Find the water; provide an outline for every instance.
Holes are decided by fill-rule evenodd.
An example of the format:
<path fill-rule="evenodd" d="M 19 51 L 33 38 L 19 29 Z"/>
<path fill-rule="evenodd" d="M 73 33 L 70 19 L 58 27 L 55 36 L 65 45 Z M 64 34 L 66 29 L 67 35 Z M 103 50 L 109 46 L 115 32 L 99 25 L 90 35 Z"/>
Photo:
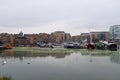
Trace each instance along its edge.
<path fill-rule="evenodd" d="M 97 50 L 93 51 L 82 50 L 58 49 L 52 50 L 54 49 L 44 49 L 34 48 L 36 49 L 30 48 L 32 49 L 24 48 L 13 48 L 15 49 L 2 51 L 0 53 L 0 76 L 8 76 L 12 77 L 13 80 L 120 80 L 120 54 L 115 51 L 101 51 Z M 6 61 L 6 63 L 3 62 Z"/>

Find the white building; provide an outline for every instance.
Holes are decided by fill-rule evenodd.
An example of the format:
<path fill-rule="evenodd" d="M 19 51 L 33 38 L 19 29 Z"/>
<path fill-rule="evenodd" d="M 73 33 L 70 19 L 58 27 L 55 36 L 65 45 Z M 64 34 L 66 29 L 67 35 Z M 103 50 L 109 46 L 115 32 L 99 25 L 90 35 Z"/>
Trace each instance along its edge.
<path fill-rule="evenodd" d="M 110 39 L 117 40 L 119 43 L 120 41 L 120 25 L 112 25 L 114 26 L 110 26 Z"/>

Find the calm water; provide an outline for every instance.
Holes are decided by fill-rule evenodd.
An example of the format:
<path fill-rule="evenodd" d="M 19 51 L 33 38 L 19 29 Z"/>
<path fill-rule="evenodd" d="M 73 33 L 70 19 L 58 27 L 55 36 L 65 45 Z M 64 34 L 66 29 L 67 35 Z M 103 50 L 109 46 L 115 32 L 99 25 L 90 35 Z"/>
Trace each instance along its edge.
<path fill-rule="evenodd" d="M 14 48 L 16 49 L 1 51 L 0 54 L 0 76 L 4 76 L 3 75 L 7 76 L 11 76 L 13 80 L 120 80 L 120 54 L 114 51 L 115 52 L 105 51 L 92 51 L 82 50 L 84 51 L 78 50 L 67 50 L 61 49 L 55 50 L 49 49 L 48 51 L 46 50 L 41 50 L 37 49 L 31 50 L 32 49 L 25 50 Z"/>

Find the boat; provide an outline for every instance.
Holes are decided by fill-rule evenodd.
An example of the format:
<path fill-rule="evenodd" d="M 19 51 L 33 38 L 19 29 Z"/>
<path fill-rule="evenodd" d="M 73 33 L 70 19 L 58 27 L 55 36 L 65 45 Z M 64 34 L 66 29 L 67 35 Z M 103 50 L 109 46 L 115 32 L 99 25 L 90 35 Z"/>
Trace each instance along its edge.
<path fill-rule="evenodd" d="M 64 45 L 62 44 L 52 44 L 51 47 L 54 48 L 64 48 Z"/>
<path fill-rule="evenodd" d="M 73 44 L 73 48 L 78 49 L 80 49 L 81 48 L 79 43 L 78 42 L 74 42 Z"/>
<path fill-rule="evenodd" d="M 40 46 L 40 48 L 45 48 L 46 44 L 47 43 L 41 43 Z"/>
<path fill-rule="evenodd" d="M 12 46 L 9 44 L 7 44 L 5 48 L 6 49 L 12 49 Z"/>
<path fill-rule="evenodd" d="M 87 49 L 95 49 L 95 47 L 93 43 L 89 43 L 87 46 Z"/>
<path fill-rule="evenodd" d="M 72 42 L 70 42 L 66 44 L 66 48 L 74 48 L 74 46 Z"/>
<path fill-rule="evenodd" d="M 117 49 L 117 44 L 115 43 L 109 43 L 107 46 L 108 51 L 109 50 L 116 51 Z"/>
<path fill-rule="evenodd" d="M 80 49 L 80 44 L 77 42 L 70 42 L 65 45 L 67 49 L 68 48 Z"/>

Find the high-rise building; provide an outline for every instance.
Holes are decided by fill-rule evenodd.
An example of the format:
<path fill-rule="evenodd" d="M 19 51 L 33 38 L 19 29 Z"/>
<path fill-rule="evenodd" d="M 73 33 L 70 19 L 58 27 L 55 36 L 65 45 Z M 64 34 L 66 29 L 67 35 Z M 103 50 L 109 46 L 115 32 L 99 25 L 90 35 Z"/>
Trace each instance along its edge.
<path fill-rule="evenodd" d="M 114 26 L 110 26 L 110 39 L 115 41 L 116 42 L 120 42 L 120 25 L 112 25 Z"/>
<path fill-rule="evenodd" d="M 114 26 L 110 26 L 110 38 L 113 39 L 120 39 L 120 25 L 112 25 Z"/>

